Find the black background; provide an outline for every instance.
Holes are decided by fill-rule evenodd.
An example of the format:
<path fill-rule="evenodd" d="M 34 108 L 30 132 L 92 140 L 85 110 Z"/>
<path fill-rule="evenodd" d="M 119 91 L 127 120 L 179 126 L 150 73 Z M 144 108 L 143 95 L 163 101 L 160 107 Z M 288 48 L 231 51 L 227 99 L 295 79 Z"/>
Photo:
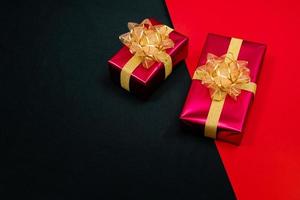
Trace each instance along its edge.
<path fill-rule="evenodd" d="M 0 168 L 1 182 L 0 199 L 125 199 L 234 199 L 235 197 L 213 141 L 188 133 L 182 129 L 178 117 L 190 84 L 190 79 L 184 63 L 180 64 L 158 90 L 146 101 L 139 100 L 111 82 L 107 67 L 107 61 L 121 46 L 118 36 L 127 31 L 127 21 L 140 22 L 143 18 L 152 17 L 171 26 L 166 7 L 162 0 L 140 1 L 136 0 L 118 1 L 113 0 L 107 1 L 54 1 L 46 0 L 2 3 L 1 8 L 0 54 L 1 94 L 1 127 L 0 150 L 1 159 Z"/>

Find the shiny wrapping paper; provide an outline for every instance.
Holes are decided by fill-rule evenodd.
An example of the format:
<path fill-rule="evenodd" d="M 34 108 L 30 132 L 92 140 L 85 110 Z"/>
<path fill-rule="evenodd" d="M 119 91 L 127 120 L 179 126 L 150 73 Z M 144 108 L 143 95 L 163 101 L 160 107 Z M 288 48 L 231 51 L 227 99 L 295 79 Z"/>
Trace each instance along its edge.
<path fill-rule="evenodd" d="M 220 118 L 218 122 L 216 139 L 232 143 L 233 144 L 239 144 L 242 138 L 243 133 L 242 132 L 250 105 L 254 96 L 252 93 L 243 90 L 236 100 L 227 95 L 225 101 Z M 180 117 L 182 121 L 201 133 L 203 133 L 208 114 L 212 100 L 208 88 L 203 85 L 200 80 L 193 80 Z M 251 81 L 256 83 L 266 48 L 265 45 L 253 42 L 243 40 L 241 48 L 238 55 L 238 60 L 243 60 L 248 61 L 248 67 L 250 70 Z M 220 56 L 226 54 L 231 38 L 213 34 L 208 34 L 204 47 L 201 54 L 198 66 L 206 64 L 207 54 L 210 53 Z"/>
<path fill-rule="evenodd" d="M 150 68 L 146 69 L 141 64 L 135 69 L 131 75 L 129 84 L 130 86 L 130 92 L 135 94 L 143 98 L 147 98 L 165 79 L 165 71 L 163 63 L 155 62 Z M 166 50 L 166 52 L 171 56 L 173 69 L 175 65 L 186 58 L 188 49 L 188 38 L 179 33 L 173 30 L 169 35 L 170 39 L 172 39 L 174 43 L 174 47 Z M 133 55 L 125 45 L 108 61 L 109 70 L 112 78 L 115 83 L 120 84 L 120 74 L 124 66 Z M 149 19 L 153 25 L 162 24 L 153 19 Z"/>

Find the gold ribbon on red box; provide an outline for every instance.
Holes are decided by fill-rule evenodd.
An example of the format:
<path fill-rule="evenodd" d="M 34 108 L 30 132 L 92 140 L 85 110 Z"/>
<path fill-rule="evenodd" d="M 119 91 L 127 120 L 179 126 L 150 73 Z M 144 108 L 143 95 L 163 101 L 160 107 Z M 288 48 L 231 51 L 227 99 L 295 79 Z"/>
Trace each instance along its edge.
<path fill-rule="evenodd" d="M 255 94 L 256 88 L 256 84 L 253 82 L 251 82 L 250 75 L 250 71 L 248 67 L 247 68 L 248 63 L 247 61 L 237 60 L 239 53 L 243 40 L 235 38 L 232 38 L 226 54 L 220 57 L 217 56 L 210 53 L 207 54 L 207 60 L 206 64 L 201 66 L 197 68 L 193 76 L 193 80 L 201 80 L 201 83 L 209 89 L 212 101 L 210 107 L 205 125 L 204 135 L 211 138 L 216 139 L 217 128 L 219 120 L 224 104 L 227 95 L 228 95 L 237 101 L 237 98 L 240 94 L 242 90 L 246 90 Z"/>
<path fill-rule="evenodd" d="M 165 25 L 153 25 L 149 19 L 144 19 L 140 24 L 129 22 L 128 24 L 129 32 L 121 35 L 119 38 L 123 44 L 127 46 L 129 50 L 134 56 L 126 63 L 122 69 L 120 77 L 120 82 L 122 87 L 127 90 L 130 91 L 129 85 L 130 77 L 134 70 L 135 70 L 141 63 L 143 67 L 148 68 L 155 62 L 161 62 L 164 64 L 165 72 L 165 79 L 169 76 L 172 71 L 172 60 L 170 56 L 166 53 L 166 49 L 174 47 L 174 42 L 169 38 L 169 34 L 174 30 L 169 27 Z"/>

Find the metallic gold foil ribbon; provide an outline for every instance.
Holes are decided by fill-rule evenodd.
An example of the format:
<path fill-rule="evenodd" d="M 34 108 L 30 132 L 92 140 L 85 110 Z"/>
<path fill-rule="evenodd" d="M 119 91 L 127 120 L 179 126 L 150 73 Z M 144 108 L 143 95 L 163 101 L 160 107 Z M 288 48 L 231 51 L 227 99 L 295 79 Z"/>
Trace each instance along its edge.
<path fill-rule="evenodd" d="M 174 42 L 169 38 L 169 34 L 174 30 L 165 25 L 153 25 L 149 19 L 146 19 L 140 24 L 129 22 L 128 25 L 130 32 L 123 34 L 119 37 L 122 43 L 126 45 L 134 56 L 123 66 L 120 77 L 120 82 L 122 87 L 130 92 L 130 79 L 131 75 L 136 68 L 141 64 L 146 68 L 149 68 L 155 62 L 161 62 L 164 64 L 165 72 L 165 79 L 169 76 L 172 71 L 172 60 L 170 56 L 166 53 L 166 49 L 174 47 Z"/>
<path fill-rule="evenodd" d="M 212 100 L 210 107 L 205 125 L 204 135 L 211 138 L 215 139 L 216 137 L 218 124 L 222 111 L 227 94 L 236 100 L 237 96 L 241 93 L 241 90 L 245 90 L 251 92 L 255 94 L 256 89 L 256 85 L 254 82 L 250 82 L 250 71 L 247 67 L 248 62 L 246 61 L 237 60 L 239 53 L 243 40 L 235 38 L 232 38 L 226 54 L 220 57 L 214 55 L 209 53 L 207 56 L 207 60 L 206 64 L 197 68 L 192 79 L 201 80 L 202 84 L 209 88 Z"/>

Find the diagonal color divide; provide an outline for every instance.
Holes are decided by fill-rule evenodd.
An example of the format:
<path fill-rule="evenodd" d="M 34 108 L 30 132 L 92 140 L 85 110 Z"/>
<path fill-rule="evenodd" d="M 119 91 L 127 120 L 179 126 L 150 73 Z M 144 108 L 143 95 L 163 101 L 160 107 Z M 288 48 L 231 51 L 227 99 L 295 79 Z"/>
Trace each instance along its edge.
<path fill-rule="evenodd" d="M 300 199 L 300 130 L 298 113 L 300 113 L 300 77 L 299 49 L 300 45 L 300 14 L 300 3 L 294 0 L 278 1 L 262 1 L 258 0 L 246 1 L 224 1 L 220 0 L 212 1 L 184 0 L 186 1 L 165 0 L 176 30 L 190 37 L 189 57 L 186 61 L 191 75 L 194 71 L 207 33 L 211 32 L 255 41 L 267 44 L 267 52 L 258 83 L 258 90 L 248 118 L 243 141 L 239 147 L 220 142 L 215 142 L 237 197 L 242 200 L 247 199 Z"/>

